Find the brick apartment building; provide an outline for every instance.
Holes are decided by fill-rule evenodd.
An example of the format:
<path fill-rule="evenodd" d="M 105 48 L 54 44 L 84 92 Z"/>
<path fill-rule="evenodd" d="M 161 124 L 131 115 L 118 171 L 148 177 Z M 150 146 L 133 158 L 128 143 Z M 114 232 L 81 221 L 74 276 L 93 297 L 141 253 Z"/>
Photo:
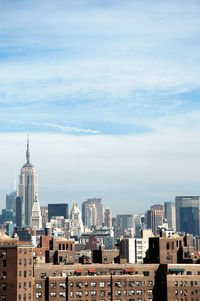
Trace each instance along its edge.
<path fill-rule="evenodd" d="M 22 300 L 24 301 L 33 300 L 33 261 L 32 242 L 21 242 L 18 237 L 14 238 L 11 238 L 4 234 L 0 236 L 0 291 L 1 301 L 18 301 Z"/>

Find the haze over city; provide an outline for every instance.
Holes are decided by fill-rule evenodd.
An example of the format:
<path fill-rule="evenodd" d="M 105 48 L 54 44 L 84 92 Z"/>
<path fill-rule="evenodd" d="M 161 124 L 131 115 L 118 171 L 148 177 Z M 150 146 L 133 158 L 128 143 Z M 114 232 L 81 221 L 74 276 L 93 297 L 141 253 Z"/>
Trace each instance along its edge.
<path fill-rule="evenodd" d="M 45 1 L 22 1 L 2 0 L 0 8 L 0 162 L 1 169 L 0 182 L 0 192 L 1 208 L 5 206 L 5 195 L 14 188 L 15 174 L 17 181 L 21 166 L 25 161 L 26 137 L 28 132 L 30 137 L 31 161 L 36 168 L 38 173 L 39 195 L 40 204 L 65 201 L 72 205 L 74 198 L 79 204 L 91 196 L 102 197 L 105 205 L 111 206 L 114 214 L 121 212 L 142 212 L 149 206 L 157 202 L 174 201 L 176 195 L 199 195 L 200 191 L 199 179 L 200 153 L 200 112 L 199 93 L 200 77 L 199 48 L 200 36 L 199 1 L 91 1 Z"/>

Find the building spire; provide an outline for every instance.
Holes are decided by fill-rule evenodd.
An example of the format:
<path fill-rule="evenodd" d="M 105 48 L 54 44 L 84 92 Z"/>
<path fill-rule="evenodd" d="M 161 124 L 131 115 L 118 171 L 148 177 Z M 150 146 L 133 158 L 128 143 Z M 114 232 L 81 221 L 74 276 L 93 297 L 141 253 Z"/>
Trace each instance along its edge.
<path fill-rule="evenodd" d="M 27 134 L 27 145 L 26 156 L 26 160 L 27 162 L 25 163 L 30 164 L 30 156 L 29 143 L 29 137 Z"/>

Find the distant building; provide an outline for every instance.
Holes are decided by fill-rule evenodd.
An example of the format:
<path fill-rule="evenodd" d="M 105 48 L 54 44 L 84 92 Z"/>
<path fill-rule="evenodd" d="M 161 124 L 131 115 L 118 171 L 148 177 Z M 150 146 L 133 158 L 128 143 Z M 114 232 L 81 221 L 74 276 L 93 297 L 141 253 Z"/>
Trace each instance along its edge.
<path fill-rule="evenodd" d="M 66 203 L 58 203 L 56 204 L 48 204 L 48 220 L 49 222 L 52 217 L 61 216 L 65 217 L 64 218 L 64 219 L 68 219 L 69 217 L 68 208 L 68 204 Z"/>
<path fill-rule="evenodd" d="M 106 208 L 104 216 L 104 222 L 105 226 L 110 227 L 112 227 L 112 212 L 110 208 Z"/>
<path fill-rule="evenodd" d="M 21 169 L 21 172 L 19 176 L 18 195 L 22 200 L 23 198 L 24 206 L 24 213 L 25 225 L 27 226 L 31 225 L 32 207 L 35 199 L 38 195 L 38 187 L 37 176 L 35 168 L 30 162 L 29 140 L 27 139 L 26 161 L 26 162 Z"/>
<path fill-rule="evenodd" d="M 8 209 L 16 211 L 16 203 L 17 191 L 14 191 L 10 193 L 11 194 L 6 195 L 6 209 Z"/>
<path fill-rule="evenodd" d="M 70 226 L 71 236 L 75 236 L 80 237 L 82 232 L 83 232 L 83 224 L 82 220 L 81 213 L 77 205 L 74 200 L 72 210 L 71 209 L 70 221 Z"/>
<path fill-rule="evenodd" d="M 85 216 L 85 225 L 89 228 L 97 226 L 97 209 L 94 203 L 88 203 L 86 207 Z"/>
<path fill-rule="evenodd" d="M 38 197 L 36 197 L 33 204 L 32 211 L 31 223 L 32 227 L 34 227 L 36 229 L 41 229 L 42 227 L 42 218 L 40 208 L 39 202 L 37 198 Z"/>
<path fill-rule="evenodd" d="M 153 229 L 152 230 L 154 235 L 157 234 L 158 226 L 163 224 L 164 213 L 163 206 L 164 205 L 159 205 L 157 204 L 150 207 L 150 210 L 147 211 L 147 228 Z"/>
<path fill-rule="evenodd" d="M 25 225 L 24 216 L 24 203 L 23 198 L 19 197 L 17 197 L 16 200 L 16 223 L 17 227 L 23 227 Z"/>
<path fill-rule="evenodd" d="M 177 196 L 175 200 L 176 206 L 176 231 L 179 232 L 183 232 L 195 235 L 199 235 L 200 233 L 200 196 Z"/>
<path fill-rule="evenodd" d="M 118 229 L 120 229 L 124 231 L 125 230 L 129 230 L 127 231 L 131 234 L 130 235 L 134 236 L 135 232 L 135 225 L 134 218 L 133 214 L 119 214 L 121 215 L 117 215 L 117 225 Z"/>
<path fill-rule="evenodd" d="M 165 202 L 164 205 L 164 216 L 167 220 L 168 223 L 168 227 L 175 230 L 176 232 L 176 212 L 175 203 L 169 202 Z"/>
<path fill-rule="evenodd" d="M 96 224 L 97 226 L 101 226 L 103 224 L 104 220 L 104 206 L 101 198 L 88 198 L 87 201 L 83 202 L 82 205 L 82 216 L 83 224 L 86 225 L 87 225 L 87 209 L 89 206 L 89 204 L 94 204 L 96 209 Z"/>

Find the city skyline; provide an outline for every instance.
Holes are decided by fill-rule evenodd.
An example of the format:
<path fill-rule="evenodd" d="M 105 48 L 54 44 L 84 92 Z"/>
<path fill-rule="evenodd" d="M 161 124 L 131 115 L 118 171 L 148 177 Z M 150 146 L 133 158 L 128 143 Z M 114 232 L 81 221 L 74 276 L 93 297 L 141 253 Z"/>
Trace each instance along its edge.
<path fill-rule="evenodd" d="M 38 174 L 40 205 L 57 202 L 66 202 L 72 205 L 74 199 L 78 202 L 78 206 L 89 197 L 101 197 L 105 205 L 110 207 L 115 215 L 119 212 L 143 213 L 152 204 L 175 200 L 175 195 L 200 195 L 198 167 L 200 163 L 200 107 L 199 96 L 200 76 L 199 52 L 200 22 L 199 15 L 200 3 L 195 0 L 189 1 L 184 0 L 161 2 L 157 0 L 149 1 L 126 1 L 68 0 L 48 1 L 2 0 L 0 4 L 0 94 L 0 164 L 2 172 L 0 178 L 0 199 L 2 209 L 5 204 L 5 195 L 13 189 L 14 174 L 18 175 L 21 166 L 24 162 L 24 153 L 26 133 L 30 133 L 32 160 Z"/>

